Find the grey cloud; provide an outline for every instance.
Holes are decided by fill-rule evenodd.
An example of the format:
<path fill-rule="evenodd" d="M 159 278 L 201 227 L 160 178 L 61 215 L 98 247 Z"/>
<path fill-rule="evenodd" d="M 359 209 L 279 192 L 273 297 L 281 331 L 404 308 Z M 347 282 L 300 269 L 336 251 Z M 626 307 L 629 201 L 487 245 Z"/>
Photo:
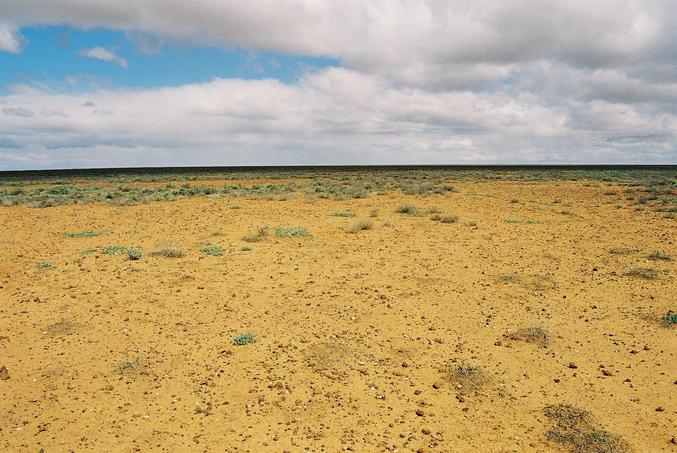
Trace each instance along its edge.
<path fill-rule="evenodd" d="M 22 117 L 26 118 L 35 116 L 35 112 L 29 108 L 23 107 L 9 107 L 1 109 L 4 115 Z"/>

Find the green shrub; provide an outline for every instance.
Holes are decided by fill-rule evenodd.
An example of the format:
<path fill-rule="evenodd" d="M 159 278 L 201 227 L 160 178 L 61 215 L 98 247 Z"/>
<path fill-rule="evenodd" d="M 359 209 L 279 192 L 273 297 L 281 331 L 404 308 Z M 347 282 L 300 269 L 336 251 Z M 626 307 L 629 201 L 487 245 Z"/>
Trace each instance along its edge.
<path fill-rule="evenodd" d="M 135 247 L 131 247 L 126 250 L 127 258 L 130 260 L 138 260 L 142 258 L 142 249 Z"/>
<path fill-rule="evenodd" d="M 676 325 L 677 323 L 677 313 L 671 311 L 667 311 L 669 312 L 665 316 L 664 314 L 663 320 L 666 324 L 671 325 Z"/>
<path fill-rule="evenodd" d="M 202 252 L 208 255 L 215 256 L 221 256 L 223 253 L 223 249 L 219 246 L 210 245 L 203 248 L 202 247 Z"/>
<path fill-rule="evenodd" d="M 246 332 L 238 335 L 233 339 L 233 345 L 238 346 L 242 346 L 250 344 L 255 342 L 255 336 L 251 333 Z"/>
<path fill-rule="evenodd" d="M 672 260 L 671 256 L 661 251 L 656 250 L 658 251 L 655 251 L 649 255 L 649 259 L 656 260 L 670 261 Z"/>
<path fill-rule="evenodd" d="M 355 215 L 355 213 L 347 211 L 343 212 L 336 212 L 332 213 L 332 216 L 337 217 L 354 217 Z"/>
<path fill-rule="evenodd" d="M 303 228 L 297 227 L 288 228 L 278 227 L 275 231 L 276 236 L 285 238 L 300 237 L 307 237 L 311 236 L 310 232 Z"/>
<path fill-rule="evenodd" d="M 38 268 L 43 269 L 51 269 L 55 267 L 56 266 L 52 263 L 48 261 L 42 261 L 37 264 Z"/>
<path fill-rule="evenodd" d="M 127 249 L 126 247 L 116 246 L 107 246 L 103 248 L 101 252 L 106 255 L 120 255 L 126 253 Z"/>

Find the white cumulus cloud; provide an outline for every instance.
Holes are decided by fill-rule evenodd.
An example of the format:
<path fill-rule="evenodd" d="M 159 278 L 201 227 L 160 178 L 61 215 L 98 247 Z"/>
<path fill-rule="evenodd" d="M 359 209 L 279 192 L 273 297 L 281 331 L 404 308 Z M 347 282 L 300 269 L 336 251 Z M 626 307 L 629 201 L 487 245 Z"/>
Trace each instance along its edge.
<path fill-rule="evenodd" d="M 101 60 L 106 62 L 110 62 L 118 65 L 124 68 L 128 68 L 128 64 L 127 60 L 117 55 L 113 51 L 100 47 L 95 47 L 88 49 L 82 49 L 79 53 L 80 56 Z"/>
<path fill-rule="evenodd" d="M 16 54 L 21 52 L 23 39 L 16 26 L 5 24 L 0 21 L 0 51 Z"/>

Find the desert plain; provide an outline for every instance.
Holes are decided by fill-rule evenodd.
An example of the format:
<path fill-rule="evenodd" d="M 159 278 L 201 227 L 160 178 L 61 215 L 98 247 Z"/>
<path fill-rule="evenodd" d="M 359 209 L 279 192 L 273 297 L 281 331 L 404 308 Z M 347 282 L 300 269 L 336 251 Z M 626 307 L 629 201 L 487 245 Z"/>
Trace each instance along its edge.
<path fill-rule="evenodd" d="M 6 176 L 0 182 L 0 451 L 122 451 L 334 452 L 338 451 L 513 452 L 672 452 L 677 451 L 677 335 L 673 313 L 677 310 L 676 169 L 600 171 L 553 171 L 338 170 L 175 174 Z"/>

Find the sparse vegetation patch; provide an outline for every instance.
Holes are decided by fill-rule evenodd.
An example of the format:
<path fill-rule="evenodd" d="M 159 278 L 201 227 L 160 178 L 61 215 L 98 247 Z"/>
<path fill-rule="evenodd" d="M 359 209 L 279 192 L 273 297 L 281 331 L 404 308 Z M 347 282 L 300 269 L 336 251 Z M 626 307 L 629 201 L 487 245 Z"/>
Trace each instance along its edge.
<path fill-rule="evenodd" d="M 177 245 L 171 244 L 163 244 L 154 250 L 150 252 L 150 256 L 158 257 L 173 258 L 179 258 L 185 256 L 185 251 Z"/>
<path fill-rule="evenodd" d="M 488 377 L 481 367 L 476 365 L 463 362 L 452 365 L 449 375 L 450 380 L 455 384 L 458 389 L 477 390 L 484 386 L 488 381 Z"/>
<path fill-rule="evenodd" d="M 521 328 L 513 332 L 510 332 L 504 335 L 507 338 L 518 341 L 523 341 L 536 344 L 542 347 L 548 346 L 550 340 L 550 336 L 547 330 L 541 327 L 527 327 L 525 328 Z"/>
<path fill-rule="evenodd" d="M 97 236 L 97 233 L 92 231 L 76 231 L 78 232 L 73 232 L 65 233 L 66 237 L 73 238 L 87 238 Z"/>
<path fill-rule="evenodd" d="M 656 250 L 649 255 L 649 259 L 655 260 L 670 261 L 672 260 L 672 257 L 666 253 L 662 252 L 663 251 Z"/>
<path fill-rule="evenodd" d="M 233 340 L 233 345 L 238 346 L 244 346 L 255 342 L 256 340 L 254 334 L 247 332 L 237 335 Z"/>
<path fill-rule="evenodd" d="M 203 248 L 202 247 L 202 252 L 208 255 L 215 256 L 220 256 L 224 253 L 222 247 L 214 245 L 210 245 Z"/>
<path fill-rule="evenodd" d="M 629 269 L 624 275 L 640 278 L 649 280 L 657 278 L 659 274 L 658 270 L 654 268 L 648 267 L 634 266 Z"/>
<path fill-rule="evenodd" d="M 311 236 L 310 232 L 303 228 L 297 227 L 290 228 L 286 228 L 278 227 L 275 231 L 276 236 L 285 238 L 300 237 L 307 237 Z"/>
<path fill-rule="evenodd" d="M 558 444 L 573 453 L 623 453 L 628 451 L 628 446 L 622 438 L 616 435 L 600 429 L 594 425 L 589 412 L 565 404 L 546 406 L 544 413 L 552 421 L 553 425 L 546 435 L 549 441 Z"/>
<path fill-rule="evenodd" d="M 268 227 L 264 226 L 259 228 L 256 232 L 247 234 L 243 238 L 244 241 L 249 242 L 259 242 L 265 240 L 268 236 Z"/>
<path fill-rule="evenodd" d="M 370 230 L 373 228 L 373 223 L 372 221 L 367 219 L 368 220 L 360 220 L 354 223 L 345 230 L 349 233 L 357 233 L 361 231 Z"/>

